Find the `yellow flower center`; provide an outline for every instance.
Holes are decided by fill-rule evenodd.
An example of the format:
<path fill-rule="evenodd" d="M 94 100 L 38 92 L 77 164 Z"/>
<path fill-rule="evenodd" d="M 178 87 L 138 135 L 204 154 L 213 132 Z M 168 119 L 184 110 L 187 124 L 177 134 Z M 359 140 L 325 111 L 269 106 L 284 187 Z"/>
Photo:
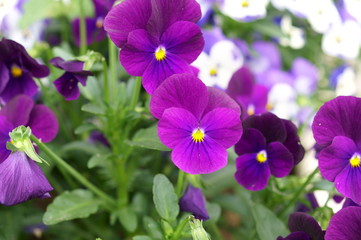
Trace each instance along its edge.
<path fill-rule="evenodd" d="M 160 48 L 159 46 L 155 52 L 155 57 L 157 61 L 161 61 L 165 59 L 166 57 L 166 50 L 162 47 L 160 45 Z"/>
<path fill-rule="evenodd" d="M 247 110 L 247 114 L 250 115 L 254 115 L 255 113 L 255 106 L 251 104 L 251 105 L 248 106 Z"/>
<path fill-rule="evenodd" d="M 102 28 L 103 26 L 103 19 L 102 18 L 98 18 L 96 21 L 96 25 L 95 23 L 96 27 L 97 28 Z"/>
<path fill-rule="evenodd" d="M 249 7 L 249 1 L 247 0 L 243 0 L 241 3 L 242 7 Z"/>
<path fill-rule="evenodd" d="M 354 167 L 360 167 L 361 163 L 361 158 L 359 154 L 357 153 L 356 153 L 351 157 L 350 162 L 351 166 Z"/>
<path fill-rule="evenodd" d="M 20 69 L 17 65 L 13 65 L 11 68 L 11 73 L 13 77 L 18 77 L 22 76 L 23 72 L 21 68 Z"/>
<path fill-rule="evenodd" d="M 202 142 L 204 141 L 204 137 L 205 137 L 204 131 L 199 128 L 197 128 L 197 129 L 193 131 L 192 136 L 193 141 L 197 143 L 198 142 Z"/>
<path fill-rule="evenodd" d="M 267 103 L 266 106 L 266 110 L 271 111 L 273 109 L 273 105 L 269 103 Z"/>
<path fill-rule="evenodd" d="M 215 68 L 210 69 L 210 72 L 209 72 L 211 76 L 216 76 L 217 74 L 217 69 Z"/>
<path fill-rule="evenodd" d="M 257 162 L 262 163 L 266 162 L 267 160 L 267 154 L 265 150 L 263 150 L 259 152 L 256 157 Z"/>

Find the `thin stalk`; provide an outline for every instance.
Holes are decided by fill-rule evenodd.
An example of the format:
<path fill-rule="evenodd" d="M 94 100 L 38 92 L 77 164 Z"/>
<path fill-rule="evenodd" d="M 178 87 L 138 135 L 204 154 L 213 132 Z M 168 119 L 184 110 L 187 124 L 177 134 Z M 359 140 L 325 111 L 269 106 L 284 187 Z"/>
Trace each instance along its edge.
<path fill-rule="evenodd" d="M 86 33 L 85 13 L 84 12 L 84 2 L 86 1 L 80 0 L 80 55 L 84 55 L 85 54 L 87 50 Z"/>
<path fill-rule="evenodd" d="M 135 83 L 132 96 L 130 104 L 130 109 L 134 110 L 137 104 L 139 98 L 141 87 L 141 82 L 142 78 L 140 77 L 136 77 L 135 82 Z"/>
<path fill-rule="evenodd" d="M 179 169 L 177 182 L 176 189 L 176 193 L 178 197 L 180 197 L 182 193 L 183 189 L 184 182 L 185 176 L 185 172 L 183 172 L 183 171 Z"/>
<path fill-rule="evenodd" d="M 181 238 L 182 236 L 182 234 L 183 230 L 189 221 L 189 217 L 186 217 L 177 227 L 174 233 L 173 234 L 171 239 L 173 240 L 177 240 Z"/>
<path fill-rule="evenodd" d="M 215 239 L 218 240 L 222 240 L 223 238 L 221 233 L 219 229 L 218 228 L 218 227 L 214 221 L 211 221 L 210 224 L 211 227 L 213 232 L 215 235 Z"/>
<path fill-rule="evenodd" d="M 101 190 L 90 182 L 71 166 L 62 159 L 43 143 L 37 138 L 33 135 L 31 135 L 31 139 L 38 147 L 40 149 L 46 153 L 50 158 L 64 169 L 72 176 L 78 181 L 85 186 L 91 191 L 102 199 L 107 203 L 110 209 L 115 206 L 115 200 Z"/>
<path fill-rule="evenodd" d="M 112 42 L 109 37 L 108 45 L 109 53 L 109 59 L 110 77 L 110 84 L 109 82 L 110 90 L 110 101 L 113 102 L 115 98 L 116 93 L 115 93 L 117 85 L 117 66 L 116 68 L 117 60 L 117 50 L 113 42 Z"/>
<path fill-rule="evenodd" d="M 295 205 L 295 204 L 301 193 L 303 193 L 305 189 L 307 186 L 318 172 L 318 168 L 316 168 L 308 177 L 301 187 L 297 190 L 297 191 L 293 196 L 293 197 L 283 209 L 280 213 L 281 218 L 285 217 L 285 215 L 290 207 Z"/>
<path fill-rule="evenodd" d="M 110 103 L 109 94 L 109 87 L 108 72 L 108 68 L 107 63 L 105 59 L 102 59 L 103 70 L 104 80 L 104 102 L 108 104 Z"/>

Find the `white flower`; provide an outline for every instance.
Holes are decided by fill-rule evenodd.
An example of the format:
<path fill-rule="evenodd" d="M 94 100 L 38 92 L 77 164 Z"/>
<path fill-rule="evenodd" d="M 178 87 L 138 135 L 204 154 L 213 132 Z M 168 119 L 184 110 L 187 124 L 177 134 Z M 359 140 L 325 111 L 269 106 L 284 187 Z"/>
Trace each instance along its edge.
<path fill-rule="evenodd" d="M 269 2 L 269 0 L 224 0 L 224 2 L 222 6 L 221 4 L 221 9 L 224 14 L 229 16 L 237 20 L 244 21 L 249 21 L 265 17 L 266 13 L 266 8 Z"/>
<path fill-rule="evenodd" d="M 289 84 L 285 83 L 278 83 L 274 85 L 273 86 L 269 92 L 268 97 L 268 102 L 272 109 L 271 112 L 277 115 L 278 117 L 286 119 L 295 119 L 299 109 L 299 107 L 296 101 L 296 97 L 297 95 L 295 91 Z"/>
<path fill-rule="evenodd" d="M 356 94 L 357 86 L 355 81 L 356 79 L 356 75 L 354 71 L 351 67 L 347 67 L 337 78 L 336 91 L 336 96 L 351 96 Z"/>
<path fill-rule="evenodd" d="M 228 40 L 222 40 L 213 45 L 210 51 L 209 55 L 204 52 L 202 52 L 196 61 L 192 65 L 196 67 L 200 70 L 199 74 L 199 78 L 208 86 L 217 86 L 223 89 L 226 89 L 231 78 L 234 72 L 242 66 L 243 62 L 243 56 L 241 51 L 232 41 Z"/>
<path fill-rule="evenodd" d="M 300 28 L 298 28 L 292 25 L 292 21 L 290 17 L 291 16 L 285 15 L 287 16 L 282 17 L 280 25 L 282 31 L 285 35 L 285 37 L 281 37 L 280 40 L 280 44 L 284 46 L 288 46 L 294 49 L 300 49 L 304 47 L 305 43 L 305 39 L 304 34 L 305 36 L 304 30 Z"/>
<path fill-rule="evenodd" d="M 344 4 L 345 8 L 349 14 L 355 18 L 360 24 L 361 22 L 361 0 L 344 0 Z"/>
<path fill-rule="evenodd" d="M 325 53 L 331 56 L 341 57 L 350 59 L 354 59 L 358 56 L 361 44 L 361 27 L 354 21 L 345 21 L 344 23 L 333 25 L 331 29 L 323 36 L 322 43 L 322 48 Z"/>

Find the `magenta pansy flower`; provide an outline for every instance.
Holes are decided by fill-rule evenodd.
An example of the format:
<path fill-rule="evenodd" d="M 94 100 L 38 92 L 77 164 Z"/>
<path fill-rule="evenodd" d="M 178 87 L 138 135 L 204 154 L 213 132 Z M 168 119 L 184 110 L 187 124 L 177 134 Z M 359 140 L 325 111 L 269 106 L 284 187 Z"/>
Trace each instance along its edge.
<path fill-rule="evenodd" d="M 36 60 L 30 57 L 23 46 L 16 42 L 8 39 L 3 38 L 0 42 L 0 98 L 5 102 L 9 101 L 13 97 L 19 94 L 24 94 L 29 96 L 33 96 L 37 93 L 38 89 L 33 77 L 40 78 L 45 77 L 49 75 L 49 70 L 47 66 L 39 64 Z"/>
<path fill-rule="evenodd" d="M 240 119 L 240 110 L 238 104 L 226 94 L 222 91 L 214 88 L 207 88 L 201 81 L 191 74 L 178 74 L 170 77 L 165 81 L 161 85 L 154 93 L 151 100 L 150 108 L 151 112 L 156 118 L 160 119 L 158 125 L 158 132 L 160 140 L 168 147 L 173 149 L 171 159 L 177 167 L 186 172 L 192 174 L 204 174 L 213 172 L 223 167 L 227 164 L 227 149 L 234 145 L 240 139 L 242 132 L 242 127 Z"/>
<path fill-rule="evenodd" d="M 78 99 L 80 95 L 80 91 L 78 85 L 79 82 L 84 86 L 86 85 L 86 81 L 88 76 L 92 76 L 94 74 L 89 71 L 83 70 L 84 62 L 80 61 L 66 61 L 59 57 L 56 57 L 52 59 L 51 58 L 50 63 L 56 67 L 64 70 L 66 72 L 53 82 L 57 90 L 65 99 L 69 101 Z"/>
<path fill-rule="evenodd" d="M 140 0 L 127 0 L 115 6 L 106 17 L 104 23 L 105 29 L 114 43 L 121 48 L 120 55 L 120 61 L 127 72 L 133 76 L 143 76 L 142 83 L 144 88 L 150 94 L 168 77 L 176 73 L 194 73 L 189 64 L 193 62 L 203 50 L 204 43 L 201 30 L 195 23 L 201 16 L 199 4 L 193 0 L 154 0 L 150 1 Z"/>
<path fill-rule="evenodd" d="M 322 149 L 318 156 L 320 171 L 323 177 L 329 181 L 334 182 L 337 190 L 346 197 L 351 199 L 357 203 L 361 203 L 361 185 L 360 181 L 361 175 L 361 126 L 360 122 L 361 114 L 361 99 L 356 97 L 350 97 L 340 96 L 326 103 L 320 108 L 315 117 L 312 125 L 312 129 L 316 142 Z"/>
<path fill-rule="evenodd" d="M 19 95 L 9 101 L 0 111 L 0 199 L 0 203 L 4 205 L 14 205 L 28 200 L 34 198 L 41 198 L 51 196 L 47 193 L 52 190 L 52 188 L 42 172 L 35 162 L 27 157 L 23 152 L 16 152 L 11 154 L 11 151 L 6 148 L 6 142 L 10 141 L 9 133 L 15 128 L 22 125 L 30 127 L 33 134 L 44 142 L 49 142 L 55 137 L 58 131 L 58 122 L 55 116 L 49 108 L 44 105 L 39 104 L 35 104 L 31 98 L 25 95 Z"/>
<path fill-rule="evenodd" d="M 199 219 L 204 221 L 209 219 L 209 217 L 208 213 L 206 209 L 206 200 L 203 194 L 201 189 L 191 186 L 193 185 L 188 185 L 188 186 L 185 192 L 179 201 L 179 204 L 181 211 L 189 212 L 193 214 L 195 218 Z"/>

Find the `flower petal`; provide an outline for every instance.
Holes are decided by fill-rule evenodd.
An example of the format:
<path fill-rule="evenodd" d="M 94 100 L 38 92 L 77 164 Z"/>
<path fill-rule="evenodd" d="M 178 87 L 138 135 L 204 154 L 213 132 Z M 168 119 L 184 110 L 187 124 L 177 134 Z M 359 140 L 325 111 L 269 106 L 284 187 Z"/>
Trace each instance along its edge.
<path fill-rule="evenodd" d="M 80 95 L 79 87 L 78 86 L 78 82 L 77 78 L 75 78 L 73 74 L 68 72 L 66 72 L 61 76 L 57 79 L 57 80 L 53 82 L 57 90 L 65 99 L 69 101 L 78 99 Z"/>
<path fill-rule="evenodd" d="M 149 34 L 144 30 L 139 29 L 131 32 L 128 36 L 128 42 L 120 52 L 120 61 L 125 69 L 130 75 L 137 76 L 142 76 L 144 72 L 148 66 L 155 58 L 155 52 L 157 47 L 150 38 Z"/>
<path fill-rule="evenodd" d="M 237 170 L 235 174 L 235 178 L 237 182 L 247 189 L 252 191 L 256 191 L 264 189 L 267 186 L 270 175 L 270 169 L 267 163 L 268 162 L 262 163 L 257 162 L 256 157 L 257 153 L 251 153 L 247 154 L 240 155 L 236 160 L 236 166 Z"/>
<path fill-rule="evenodd" d="M 258 153 L 259 151 L 266 150 L 266 140 L 260 131 L 256 129 L 252 128 L 244 129 L 244 130 L 243 134 L 240 140 L 235 146 L 235 152 L 239 155 L 241 155 L 251 153 Z"/>
<path fill-rule="evenodd" d="M 172 107 L 165 110 L 162 117 L 158 123 L 158 134 L 161 141 L 169 148 L 173 148 L 177 145 L 184 139 L 192 139 L 192 131 L 198 127 L 198 122 L 192 113 L 185 109 Z"/>
<path fill-rule="evenodd" d="M 38 87 L 29 72 L 23 72 L 23 74 L 19 77 L 11 77 L 8 83 L 0 95 L 2 99 L 6 102 L 17 95 L 22 94 L 24 94 L 30 96 L 34 96 L 38 91 Z"/>
<path fill-rule="evenodd" d="M 201 16 L 201 12 L 199 4 L 193 0 L 151 0 L 152 9 L 152 13 L 147 26 L 147 30 L 151 33 L 151 35 L 160 37 L 171 25 L 177 21 L 182 21 L 197 22 Z"/>
<path fill-rule="evenodd" d="M 205 115 L 200 122 L 200 126 L 205 129 L 205 134 L 215 140 L 227 149 L 229 148 L 238 142 L 242 134 L 242 124 L 241 124 L 239 112 L 232 109 L 224 108 L 216 108 Z"/>
<path fill-rule="evenodd" d="M 191 212 L 197 219 L 202 220 L 204 221 L 209 219 L 209 216 L 205 206 L 206 202 L 206 200 L 201 190 L 201 189 L 193 187 L 192 185 L 188 185 L 188 186 L 185 192 L 181 198 L 180 197 L 179 204 L 180 208 L 182 211 Z"/>
<path fill-rule="evenodd" d="M 31 112 L 29 121 L 27 125 L 31 128 L 33 134 L 43 142 L 48 142 L 54 139 L 58 132 L 58 130 L 59 126 L 58 121 L 55 115 L 50 108 L 46 107 L 48 106 L 37 104 L 39 105 L 35 105 Z"/>
<path fill-rule="evenodd" d="M 283 238 L 284 237 L 278 237 L 277 240 L 312 240 L 307 233 L 298 231 L 296 232 L 290 233 L 287 237 Z"/>
<path fill-rule="evenodd" d="M 11 151 L 6 148 L 6 142 L 10 141 L 9 133 L 13 130 L 14 126 L 7 120 L 5 116 L 0 116 L 0 164 L 10 155 Z"/>
<path fill-rule="evenodd" d="M 47 196 L 48 192 L 53 190 L 53 189 L 44 175 L 40 167 L 36 165 L 34 161 L 30 160 L 26 157 L 25 153 L 21 152 L 15 152 L 8 157 L 5 161 L 0 164 L 0 203 L 8 206 L 15 205 L 34 198 L 42 198 Z"/>
<path fill-rule="evenodd" d="M 30 117 L 30 114 L 34 106 L 34 101 L 29 96 L 25 95 L 18 95 L 12 99 L 1 109 L 0 114 L 1 116 L 5 116 L 8 121 L 12 124 L 14 128 L 19 126 L 22 125 L 27 125 L 28 122 Z"/>
<path fill-rule="evenodd" d="M 192 74 L 177 74 L 170 77 L 163 82 L 157 90 L 153 93 L 150 104 L 150 110 L 153 116 L 159 119 L 161 118 L 163 113 L 167 108 L 174 107 L 178 107 L 186 109 L 192 113 L 197 119 L 200 119 L 208 101 L 208 93 L 207 88 L 202 81 L 197 78 Z"/>
<path fill-rule="evenodd" d="M 68 72 L 79 72 L 83 71 L 84 63 L 85 62 L 79 61 L 66 61 L 59 57 L 54 57 L 56 58 L 52 58 L 49 62 L 56 67 Z"/>
<path fill-rule="evenodd" d="M 295 212 L 290 215 L 288 223 L 289 228 L 291 232 L 296 232 L 301 231 L 306 233 L 314 240 L 323 240 L 324 238 L 324 234 L 320 226 L 316 220 L 312 217 L 305 213 L 299 212 Z"/>
<path fill-rule="evenodd" d="M 335 214 L 331 219 L 328 227 L 326 231 L 325 240 L 359 240 L 361 233 L 361 208 L 353 206 L 354 207 L 349 207 L 342 209 Z"/>
<path fill-rule="evenodd" d="M 6 86 L 9 81 L 10 77 L 9 70 L 5 64 L 1 62 L 0 63 L 0 74 L 1 72 L 0 77 L 0 93 L 4 90 Z"/>
<path fill-rule="evenodd" d="M 161 41 L 165 44 L 166 50 L 184 59 L 187 63 L 191 63 L 196 60 L 199 55 L 202 51 L 204 46 L 204 41 L 202 35 L 201 29 L 194 23 L 183 21 L 177 21 L 172 25 L 162 34 Z"/>
<path fill-rule="evenodd" d="M 178 168 L 187 173 L 192 174 L 207 174 L 218 170 L 226 166 L 227 162 L 227 152 L 225 148 L 211 138 L 206 137 L 203 142 L 196 143 L 191 138 L 183 139 L 174 149 L 171 156 L 173 162 Z"/>
<path fill-rule="evenodd" d="M 294 165 L 296 165 L 303 159 L 305 152 L 305 150 L 301 144 L 300 141 L 299 137 L 297 133 L 297 128 L 292 122 L 288 120 L 282 119 L 283 122 L 287 132 L 287 136 L 285 142 L 284 140 L 283 145 L 292 153 L 294 160 Z"/>
<path fill-rule="evenodd" d="M 158 61 L 154 58 L 150 63 L 144 73 L 142 82 L 143 86 L 147 92 L 151 95 L 160 85 L 164 80 L 174 74 L 184 73 L 188 73 L 193 74 L 193 70 L 188 63 L 186 63 L 183 59 L 176 55 L 172 54 L 168 52 L 166 59 L 162 61 Z"/>
<path fill-rule="evenodd" d="M 360 183 L 361 175 L 361 167 L 353 167 L 350 165 L 348 165 L 337 175 L 334 182 L 335 182 L 335 188 L 342 194 L 346 197 L 351 199 L 355 202 L 360 204 L 361 202 L 361 181 Z"/>
<path fill-rule="evenodd" d="M 336 136 L 333 141 L 331 145 L 321 151 L 318 158 L 319 166 L 320 171 L 323 177 L 329 181 L 335 181 L 336 176 L 348 165 L 350 159 L 357 150 L 355 143 L 350 139 L 346 137 L 340 136 Z"/>
<path fill-rule="evenodd" d="M 243 123 L 244 128 L 255 128 L 259 130 L 265 137 L 267 143 L 276 141 L 283 142 L 284 142 L 287 136 L 286 128 L 280 118 L 279 118 L 274 114 L 269 112 L 258 115 L 253 115 L 248 117 Z"/>
<path fill-rule="evenodd" d="M 230 81 L 226 91 L 232 98 L 237 99 L 238 96 L 243 95 L 251 95 L 255 83 L 254 81 L 254 77 L 253 75 L 247 66 L 242 66 L 241 68 L 234 73 Z"/>
<path fill-rule="evenodd" d="M 291 171 L 294 165 L 294 162 L 292 154 L 289 151 L 282 143 L 278 142 L 273 142 L 268 145 L 267 150 L 267 154 L 269 165 L 272 175 L 279 178 L 287 176 Z"/>
<path fill-rule="evenodd" d="M 240 107 L 235 100 L 234 100 L 227 94 L 223 91 L 219 89 L 212 87 L 208 87 L 208 94 L 209 98 L 207 106 L 205 109 L 203 114 L 205 114 L 209 112 L 216 108 L 228 108 L 232 109 L 236 111 L 240 114 L 241 112 Z"/>
<path fill-rule="evenodd" d="M 331 144 L 334 137 L 339 136 L 345 136 L 354 140 L 356 144 L 361 143 L 361 124 L 359 124 L 359 119 L 361 119 L 361 99 L 356 97 L 348 96 L 339 96 L 323 105 L 316 114 L 314 120 L 312 124 L 312 129 L 316 143 L 324 147 L 325 147 Z"/>
<path fill-rule="evenodd" d="M 122 48 L 127 41 L 129 33 L 137 29 L 145 29 L 152 12 L 151 7 L 151 1 L 137 0 L 126 0 L 116 5 L 111 9 L 107 15 L 104 20 L 104 28 L 108 33 L 111 39 L 118 47 Z"/>

